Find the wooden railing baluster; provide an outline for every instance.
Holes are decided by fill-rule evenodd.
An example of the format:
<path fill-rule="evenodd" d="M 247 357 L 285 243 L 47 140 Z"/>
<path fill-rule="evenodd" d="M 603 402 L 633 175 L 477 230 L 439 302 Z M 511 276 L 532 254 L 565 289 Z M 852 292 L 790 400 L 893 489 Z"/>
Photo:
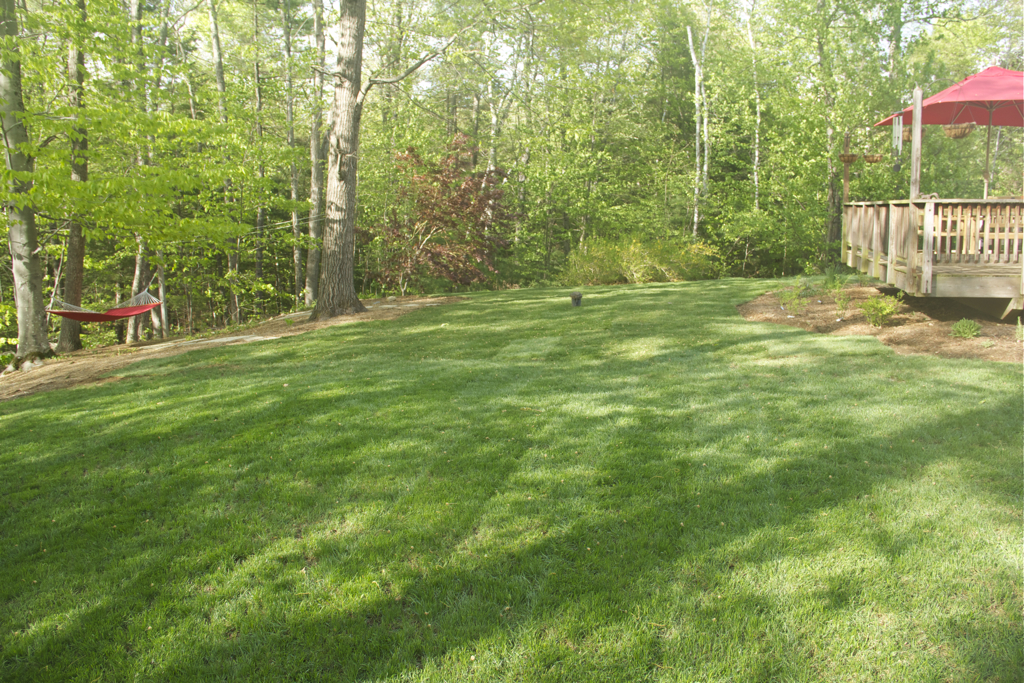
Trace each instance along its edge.
<path fill-rule="evenodd" d="M 964 250 L 963 238 L 963 205 L 958 205 L 957 229 L 956 252 L 957 256 L 956 261 L 958 263 L 962 262 Z"/>

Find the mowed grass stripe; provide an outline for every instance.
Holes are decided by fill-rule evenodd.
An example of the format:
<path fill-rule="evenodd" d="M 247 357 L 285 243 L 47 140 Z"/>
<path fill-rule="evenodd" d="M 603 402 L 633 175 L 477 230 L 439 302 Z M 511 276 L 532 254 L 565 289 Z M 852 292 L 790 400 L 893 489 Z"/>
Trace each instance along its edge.
<path fill-rule="evenodd" d="M 419 310 L 398 320 L 341 326 L 272 342 L 197 351 L 129 366 L 120 381 L 0 403 L 0 537 L 4 550 L 0 581 L 0 678 L 19 681 L 138 680 L 957 680 L 1021 680 L 1022 370 L 1006 364 L 898 356 L 871 338 L 828 337 L 741 320 L 734 307 L 779 282 L 732 281 L 586 289 L 581 308 L 570 307 L 567 289 L 474 294 L 463 304 Z"/>

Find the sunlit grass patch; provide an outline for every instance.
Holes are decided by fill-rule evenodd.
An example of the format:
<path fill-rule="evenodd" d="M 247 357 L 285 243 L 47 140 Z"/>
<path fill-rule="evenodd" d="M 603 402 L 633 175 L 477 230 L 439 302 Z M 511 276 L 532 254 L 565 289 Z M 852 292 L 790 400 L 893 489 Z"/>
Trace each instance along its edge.
<path fill-rule="evenodd" d="M 462 304 L 421 310 L 395 321 L 348 325 L 266 343 L 199 351 L 129 366 L 120 382 L 0 403 L 0 531 L 5 553 L 0 578 L 0 677 L 6 680 L 297 680 L 932 680 L 1021 679 L 1021 372 L 1001 364 L 897 356 L 873 339 L 827 337 L 742 321 L 733 307 L 772 283 L 726 281 L 587 290 L 581 308 L 570 307 L 567 289 L 475 294 Z"/>

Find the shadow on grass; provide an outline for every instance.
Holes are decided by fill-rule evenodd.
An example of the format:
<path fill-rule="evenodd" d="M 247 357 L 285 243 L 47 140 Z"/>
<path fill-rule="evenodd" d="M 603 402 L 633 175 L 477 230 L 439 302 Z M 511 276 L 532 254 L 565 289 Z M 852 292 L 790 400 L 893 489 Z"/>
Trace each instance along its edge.
<path fill-rule="evenodd" d="M 1020 480 L 996 475 L 1009 457 L 984 448 L 1019 439 L 1020 400 L 994 380 L 1003 368 L 897 358 L 872 340 L 822 340 L 796 330 L 741 325 L 734 314 L 676 299 L 682 315 L 659 296 L 620 289 L 597 296 L 587 319 L 542 307 L 520 326 L 495 335 L 487 326 L 505 320 L 493 311 L 410 316 L 402 326 L 324 331 L 285 343 L 194 353 L 185 370 L 174 360 L 140 366 L 137 379 L 73 394 L 73 414 L 47 413 L 43 396 L 5 406 L 2 416 L 46 428 L 50 442 L 6 458 L 4 537 L 19 544 L 8 556 L 3 603 L 9 607 L 1 673 L 12 680 L 65 680 L 84 670 L 117 678 L 270 680 L 493 677 L 527 680 L 644 680 L 660 678 L 818 679 L 858 656 L 878 674 L 948 670 L 983 678 L 1020 670 L 1020 652 L 983 656 L 993 643 L 1019 642 L 1019 582 L 1010 566 L 985 570 L 1004 612 L 973 613 L 980 599 L 967 574 L 942 559 L 943 589 L 962 589 L 965 597 L 937 595 L 923 584 L 933 577 L 917 563 L 969 546 L 970 529 L 950 542 L 929 535 L 927 510 L 943 511 L 942 497 L 924 492 L 919 509 L 896 494 L 943 466 L 977 476 L 956 495 L 981 502 L 985 520 L 1012 525 Z M 870 648 L 895 648 L 923 630 L 942 647 L 908 647 L 905 665 Z M 916 590 L 952 611 L 939 619 L 917 602 Z M 438 319 L 463 328 L 454 340 Z M 530 347 L 534 338 L 560 340 Z"/>

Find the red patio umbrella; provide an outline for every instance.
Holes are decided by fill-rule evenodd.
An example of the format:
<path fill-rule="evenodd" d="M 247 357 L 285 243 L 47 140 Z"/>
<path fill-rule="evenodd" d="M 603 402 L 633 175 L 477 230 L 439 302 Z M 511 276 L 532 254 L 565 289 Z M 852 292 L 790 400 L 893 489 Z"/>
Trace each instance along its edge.
<path fill-rule="evenodd" d="M 986 197 L 988 187 L 991 126 L 1003 126 L 1024 127 L 1024 72 L 1014 71 L 992 66 L 924 100 L 922 104 L 922 124 L 939 125 L 973 123 L 987 126 L 985 181 Z M 913 106 L 879 121 L 875 126 L 893 125 L 895 119 L 900 116 L 905 125 L 913 122 Z"/>
<path fill-rule="evenodd" d="M 931 125 L 974 123 L 981 125 L 1024 127 L 1024 72 L 1009 70 L 992 66 L 924 100 L 922 104 L 922 124 Z M 912 124 L 913 110 L 912 106 L 875 124 L 881 126 L 892 125 L 894 118 L 902 115 L 903 124 Z"/>

